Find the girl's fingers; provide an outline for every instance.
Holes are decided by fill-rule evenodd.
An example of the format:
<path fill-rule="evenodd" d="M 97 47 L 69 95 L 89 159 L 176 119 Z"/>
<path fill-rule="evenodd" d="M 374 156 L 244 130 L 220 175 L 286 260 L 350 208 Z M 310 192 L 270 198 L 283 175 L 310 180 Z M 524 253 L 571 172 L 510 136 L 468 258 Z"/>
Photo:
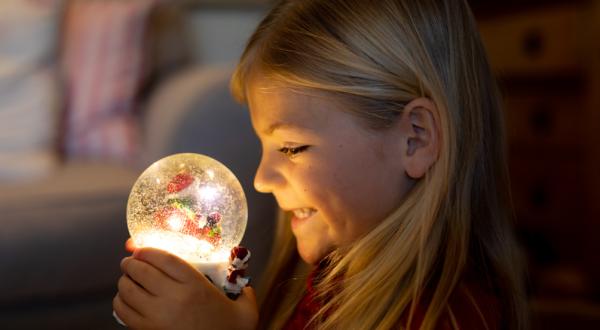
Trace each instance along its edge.
<path fill-rule="evenodd" d="M 135 250 L 136 249 L 135 244 L 132 238 L 129 238 L 125 243 L 125 250 L 128 252 L 133 253 Z"/>
<path fill-rule="evenodd" d="M 141 316 L 145 315 L 144 308 L 147 304 L 151 296 L 145 289 L 141 287 L 136 283 L 127 275 L 122 275 L 118 282 L 119 297 L 127 306 Z"/>
<path fill-rule="evenodd" d="M 252 305 L 256 307 L 257 303 L 255 291 L 252 287 L 248 286 L 247 286 L 242 289 L 242 293 L 239 297 L 238 300 L 244 304 Z"/>
<path fill-rule="evenodd" d="M 142 287 L 151 295 L 158 296 L 165 293 L 165 281 L 173 281 L 173 279 L 152 265 L 144 261 L 136 259 L 132 257 L 128 257 L 123 259 L 121 263 L 121 270 Z"/>
<path fill-rule="evenodd" d="M 117 294 L 113 300 L 113 310 L 117 315 L 121 321 L 131 328 L 136 328 L 143 323 L 143 317 L 139 313 L 129 306 L 121 299 L 120 294 Z"/>
<path fill-rule="evenodd" d="M 135 250 L 133 257 L 137 259 L 146 262 L 161 271 L 174 280 L 181 283 L 186 283 L 201 277 L 204 281 L 209 282 L 202 276 L 198 276 L 200 275 L 198 271 L 185 261 L 169 253 L 162 250 L 151 248 L 143 248 Z"/>
<path fill-rule="evenodd" d="M 242 293 L 234 303 L 239 310 L 238 314 L 238 318 L 245 324 L 250 325 L 256 325 L 258 322 L 259 316 L 255 293 L 252 287 L 246 286 L 248 287 L 243 288 Z"/>

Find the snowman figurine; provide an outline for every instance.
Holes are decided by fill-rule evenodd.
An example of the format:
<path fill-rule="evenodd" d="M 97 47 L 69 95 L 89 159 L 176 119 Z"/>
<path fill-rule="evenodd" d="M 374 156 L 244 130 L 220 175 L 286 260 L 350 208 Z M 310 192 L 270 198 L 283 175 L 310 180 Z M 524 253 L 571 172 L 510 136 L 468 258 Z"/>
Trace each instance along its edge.
<path fill-rule="evenodd" d="M 246 277 L 245 274 L 251 254 L 247 248 L 241 246 L 237 246 L 232 249 L 230 254 L 228 270 L 227 276 L 223 288 L 224 291 L 228 297 L 235 300 L 240 294 L 242 289 L 250 283 L 250 277 Z"/>

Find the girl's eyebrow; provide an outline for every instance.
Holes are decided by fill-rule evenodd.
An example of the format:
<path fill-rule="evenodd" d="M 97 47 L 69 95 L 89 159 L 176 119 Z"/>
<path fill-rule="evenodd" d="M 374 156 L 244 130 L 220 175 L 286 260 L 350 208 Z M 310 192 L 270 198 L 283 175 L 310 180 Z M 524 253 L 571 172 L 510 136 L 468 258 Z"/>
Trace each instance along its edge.
<path fill-rule="evenodd" d="M 263 132 L 265 135 L 270 136 L 277 130 L 283 129 L 301 131 L 306 131 L 311 129 L 308 129 L 308 128 L 300 126 L 299 125 L 285 122 L 275 122 L 267 127 Z"/>

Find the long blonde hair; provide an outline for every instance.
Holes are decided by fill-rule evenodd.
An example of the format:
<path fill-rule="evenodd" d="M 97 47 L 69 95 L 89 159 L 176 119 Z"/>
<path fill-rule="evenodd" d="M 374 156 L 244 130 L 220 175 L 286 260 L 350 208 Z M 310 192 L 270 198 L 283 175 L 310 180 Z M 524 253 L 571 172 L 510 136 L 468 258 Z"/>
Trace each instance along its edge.
<path fill-rule="evenodd" d="M 408 101 L 418 97 L 428 97 L 438 106 L 442 146 L 438 161 L 408 194 L 401 205 L 375 228 L 348 248 L 333 252 L 324 277 L 317 288 L 323 297 L 329 297 L 321 311 L 312 318 L 311 325 L 321 329 L 396 329 L 405 316 L 409 325 L 418 304 L 425 302 L 426 311 L 421 329 L 433 329 L 443 314 L 448 312 L 448 299 L 463 278 L 467 267 L 481 275 L 481 283 L 501 300 L 503 326 L 512 329 L 524 329 L 526 319 L 519 257 L 510 227 L 511 213 L 502 116 L 498 93 L 470 10 L 464 0 L 289 0 L 278 3 L 259 25 L 249 42 L 232 79 L 232 92 L 244 103 L 250 73 L 258 69 L 262 75 L 293 87 L 319 90 L 348 103 L 348 110 L 364 119 L 375 129 L 386 129 Z M 274 328 L 280 327 L 292 311 L 298 295 L 283 293 L 281 283 L 293 276 L 289 271 L 298 261 L 292 236 L 285 220 L 280 222 L 267 279 L 267 293 L 263 299 L 262 321 Z"/>

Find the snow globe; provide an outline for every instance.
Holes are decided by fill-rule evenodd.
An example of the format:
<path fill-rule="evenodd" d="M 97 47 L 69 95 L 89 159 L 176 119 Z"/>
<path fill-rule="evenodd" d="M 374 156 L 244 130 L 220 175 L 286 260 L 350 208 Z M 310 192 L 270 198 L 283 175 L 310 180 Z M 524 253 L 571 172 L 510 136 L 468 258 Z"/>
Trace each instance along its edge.
<path fill-rule="evenodd" d="M 128 199 L 127 210 L 127 219 L 128 229 L 134 244 L 137 248 L 152 247 L 167 251 L 185 260 L 207 276 L 217 287 L 221 288 L 227 293 L 228 282 L 235 282 L 240 279 L 228 279 L 228 267 L 231 275 L 232 263 L 237 262 L 238 266 L 246 268 L 249 252 L 242 247 L 242 256 L 234 255 L 240 253 L 239 244 L 244 234 L 247 222 L 247 203 L 242 186 L 235 176 L 227 167 L 216 160 L 205 155 L 190 153 L 182 153 L 165 157 L 155 162 L 144 171 L 134 184 Z"/>

